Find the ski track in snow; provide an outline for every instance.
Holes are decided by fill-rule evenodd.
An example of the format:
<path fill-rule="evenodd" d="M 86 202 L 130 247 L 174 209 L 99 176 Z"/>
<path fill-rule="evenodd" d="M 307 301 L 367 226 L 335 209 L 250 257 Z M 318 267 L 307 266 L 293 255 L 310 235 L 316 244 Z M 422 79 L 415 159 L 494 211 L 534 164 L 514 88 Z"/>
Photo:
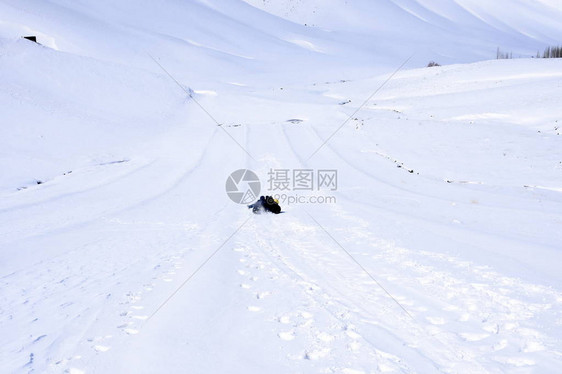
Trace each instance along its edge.
<path fill-rule="evenodd" d="M 409 334 L 416 332 L 403 340 L 414 347 L 438 344 L 428 356 L 446 371 L 481 372 L 486 370 L 479 364 L 488 361 L 511 364 L 515 367 L 532 366 L 541 359 L 521 358 L 522 353 L 542 353 L 560 355 L 557 339 L 540 332 L 542 320 L 557 320 L 554 330 L 559 332 L 561 327 L 560 312 L 562 294 L 550 288 L 529 284 L 491 271 L 487 266 L 479 266 L 455 257 L 424 251 L 415 251 L 399 248 L 389 242 L 375 238 L 365 229 L 369 223 L 353 220 L 351 213 L 338 211 L 338 216 L 351 221 L 340 226 L 353 228 L 347 230 L 350 237 L 361 238 L 360 242 L 353 243 L 355 248 L 360 243 L 368 243 L 362 253 L 355 253 L 360 263 L 376 261 L 375 274 L 386 285 L 399 284 L 403 294 L 396 297 L 414 317 L 414 322 L 406 318 L 398 308 L 354 263 L 342 270 L 341 264 L 350 263 L 333 242 L 319 239 L 321 251 L 308 249 L 302 244 L 311 242 L 310 234 L 319 228 L 302 223 L 294 224 L 293 231 L 268 233 L 268 237 L 285 238 L 281 251 L 257 237 L 256 241 L 275 255 L 285 268 L 283 273 L 292 272 L 291 278 L 305 288 L 307 295 L 320 295 L 313 300 L 333 315 L 344 331 L 347 323 L 341 316 L 357 315 L 352 326 L 370 324 L 379 325 L 382 320 L 386 326 L 394 326 L 396 331 L 403 331 L 403 325 L 408 325 Z M 316 273 L 321 280 L 338 280 L 329 293 L 322 292 L 327 285 L 320 286 L 309 276 Z M 294 329 L 278 333 L 285 340 L 292 340 L 297 333 Z M 359 301 L 341 295 L 347 295 L 346 290 L 352 290 L 361 296 Z M 294 261 L 288 262 L 280 253 L 286 254 L 297 251 Z M 271 267 L 271 262 L 257 264 L 256 268 Z M 362 336 L 354 332 L 346 335 L 356 338 Z M 277 319 L 290 321 L 290 314 Z M 302 268 L 302 263 L 308 261 L 310 267 Z M 289 146 L 297 159 L 295 147 Z M 423 295 L 416 295 L 416 290 L 423 290 Z M 430 307 L 425 305 L 425 301 L 431 301 Z M 318 351 L 323 352 L 330 349 L 325 347 Z M 319 356 L 305 354 L 306 358 Z M 307 233 L 305 238 L 298 233 Z M 332 338 L 338 335 L 332 332 Z"/>
<path fill-rule="evenodd" d="M 486 266 L 477 266 L 461 259 L 435 253 L 411 251 L 373 237 L 369 233 L 353 228 L 354 235 L 362 236 L 365 246 L 364 253 L 355 253 L 361 263 L 377 264 L 371 268 L 386 286 L 400 285 L 393 293 L 414 317 L 411 321 L 357 266 L 349 261 L 334 245 L 322 237 L 317 227 L 302 222 L 294 225 L 322 244 L 320 251 L 302 244 L 302 237 L 293 231 L 291 238 L 280 245 L 256 236 L 257 249 L 238 242 L 234 250 L 241 255 L 240 262 L 245 266 L 237 271 L 242 279 L 240 287 L 255 296 L 256 302 L 247 307 L 249 311 L 269 314 L 263 318 L 278 321 L 277 334 L 281 340 L 288 342 L 300 341 L 301 350 L 289 353 L 288 358 L 323 361 L 327 370 L 339 371 L 347 369 L 370 371 L 370 367 L 356 368 L 336 367 L 330 360 L 330 351 L 344 349 L 347 353 L 343 360 L 351 362 L 377 362 L 380 370 L 413 371 L 402 363 L 398 355 L 387 352 L 376 341 L 377 334 L 371 335 L 371 327 L 390 329 L 387 333 L 400 335 L 409 347 L 416 348 L 423 352 L 428 345 L 432 348 L 426 355 L 444 372 L 485 372 L 483 364 L 491 362 L 530 367 L 543 358 L 542 353 L 559 355 L 558 340 L 540 331 L 541 320 L 546 317 L 559 320 L 562 295 L 548 288 L 525 283 L 490 271 Z M 280 313 L 261 306 L 260 302 L 282 297 L 279 293 L 291 290 L 293 297 L 306 302 L 298 308 Z M 269 237 L 287 237 L 288 232 L 268 232 Z M 315 314 L 321 314 L 322 324 L 316 322 Z M 263 283 L 275 283 L 268 288 L 264 288 Z M 357 359 L 362 355 L 366 357 L 365 361 Z M 415 290 L 423 290 L 423 294 L 417 294 Z"/>

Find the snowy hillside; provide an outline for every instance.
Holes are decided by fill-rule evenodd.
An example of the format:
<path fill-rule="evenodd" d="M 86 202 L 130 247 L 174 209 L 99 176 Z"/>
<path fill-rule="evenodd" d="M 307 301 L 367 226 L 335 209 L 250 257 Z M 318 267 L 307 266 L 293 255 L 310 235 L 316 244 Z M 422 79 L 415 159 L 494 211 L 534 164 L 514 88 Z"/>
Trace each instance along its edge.
<path fill-rule="evenodd" d="M 500 0 L 492 1 L 472 0 L 442 1 L 428 0 L 402 0 L 382 1 L 360 0 L 245 0 L 249 3 L 261 9 L 296 23 L 326 30 L 336 35 L 346 35 L 350 44 L 358 43 L 364 48 L 386 54 L 411 51 L 429 58 L 438 59 L 447 63 L 488 59 L 492 57 L 489 51 L 495 51 L 497 47 L 510 51 L 516 56 L 535 57 L 538 44 L 560 43 L 558 39 L 562 30 L 562 25 L 558 18 L 562 11 L 562 2 L 555 0 L 534 1 L 524 0 Z"/>
<path fill-rule="evenodd" d="M 81 1 L 0 0 L 0 373 L 557 373 L 562 365 L 562 127 L 562 59 L 493 60 L 497 47 L 516 56 L 533 56 L 547 46 L 562 44 L 561 3 L 553 0 L 481 1 L 471 0 L 311 1 L 287 0 Z M 256 215 L 227 196 L 229 174 L 242 168 L 254 171 L 261 181 L 261 194 L 277 195 L 285 213 Z M 256 182 L 245 180 L 235 187 L 250 193 Z M 425 68 L 431 59 L 447 66 Z M 36 34 L 39 44 L 20 38 Z"/>

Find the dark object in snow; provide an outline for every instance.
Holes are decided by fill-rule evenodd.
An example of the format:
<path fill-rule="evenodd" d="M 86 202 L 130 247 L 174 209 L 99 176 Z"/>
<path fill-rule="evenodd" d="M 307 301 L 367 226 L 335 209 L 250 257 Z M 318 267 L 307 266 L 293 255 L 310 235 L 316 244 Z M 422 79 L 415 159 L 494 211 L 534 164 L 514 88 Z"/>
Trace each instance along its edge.
<path fill-rule="evenodd" d="M 281 208 L 279 205 L 277 200 L 270 196 L 261 196 L 259 200 L 252 204 L 248 205 L 248 209 L 252 209 L 253 213 L 257 214 L 261 214 L 263 212 L 270 212 L 276 214 L 281 213 Z"/>
<path fill-rule="evenodd" d="M 294 124 L 299 124 L 303 122 L 303 120 L 301 119 L 290 119 L 285 122 L 288 122 Z"/>
<path fill-rule="evenodd" d="M 35 36 L 23 36 L 23 38 L 31 41 L 37 43 L 37 37 Z"/>

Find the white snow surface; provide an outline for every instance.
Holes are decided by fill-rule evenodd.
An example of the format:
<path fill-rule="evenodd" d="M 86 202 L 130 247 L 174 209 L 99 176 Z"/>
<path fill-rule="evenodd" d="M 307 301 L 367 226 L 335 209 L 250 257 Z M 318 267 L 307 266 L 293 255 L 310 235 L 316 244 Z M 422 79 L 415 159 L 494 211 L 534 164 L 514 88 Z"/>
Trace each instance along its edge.
<path fill-rule="evenodd" d="M 529 58 L 546 47 L 562 43 L 562 2 L 554 0 L 397 0 L 379 1 L 357 0 L 135 0 L 0 0 L 0 373 L 558 373 L 562 361 L 562 60 Z M 280 194 L 283 215 L 254 215 L 244 206 L 232 202 L 224 191 L 229 173 L 246 167 L 260 176 L 262 194 Z M 272 191 L 268 172 L 286 169 L 337 170 L 337 191 Z M 334 197 L 330 203 L 289 203 L 287 197 L 292 195 Z M 520 58 L 494 61 L 497 47 Z M 20 38 L 36 34 L 39 44 Z M 430 59 L 444 66 L 425 68 Z"/>

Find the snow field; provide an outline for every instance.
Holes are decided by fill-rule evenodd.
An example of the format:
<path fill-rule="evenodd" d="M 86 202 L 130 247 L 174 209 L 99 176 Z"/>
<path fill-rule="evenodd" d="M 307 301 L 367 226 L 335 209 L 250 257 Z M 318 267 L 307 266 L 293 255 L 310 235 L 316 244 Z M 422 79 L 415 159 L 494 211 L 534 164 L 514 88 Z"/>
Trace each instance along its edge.
<path fill-rule="evenodd" d="M 478 2 L 466 0 L 436 4 L 428 1 L 350 2 L 331 0 L 328 7 L 315 1 L 193 1 L 47 2 L 0 1 L 0 283 L 0 372 L 113 373 L 193 372 L 198 373 L 436 373 L 556 373 L 561 363 L 562 285 L 559 273 L 562 224 L 561 63 L 557 60 L 522 59 L 471 63 L 492 57 L 497 46 L 528 56 L 541 46 L 560 42 L 559 5 L 554 1 Z M 223 188 L 228 174 L 240 168 L 251 168 L 262 178 L 262 193 L 268 193 L 267 174 L 273 168 L 338 169 L 336 204 L 282 204 L 285 214 L 256 216 L 228 199 Z M 407 56 L 412 49 L 416 56 L 356 114 L 349 118 Z M 148 55 L 152 55 L 195 98 L 191 100 Z M 24 34 L 37 34 L 42 46 L 19 38 Z M 430 59 L 451 65 L 422 69 Z"/>

